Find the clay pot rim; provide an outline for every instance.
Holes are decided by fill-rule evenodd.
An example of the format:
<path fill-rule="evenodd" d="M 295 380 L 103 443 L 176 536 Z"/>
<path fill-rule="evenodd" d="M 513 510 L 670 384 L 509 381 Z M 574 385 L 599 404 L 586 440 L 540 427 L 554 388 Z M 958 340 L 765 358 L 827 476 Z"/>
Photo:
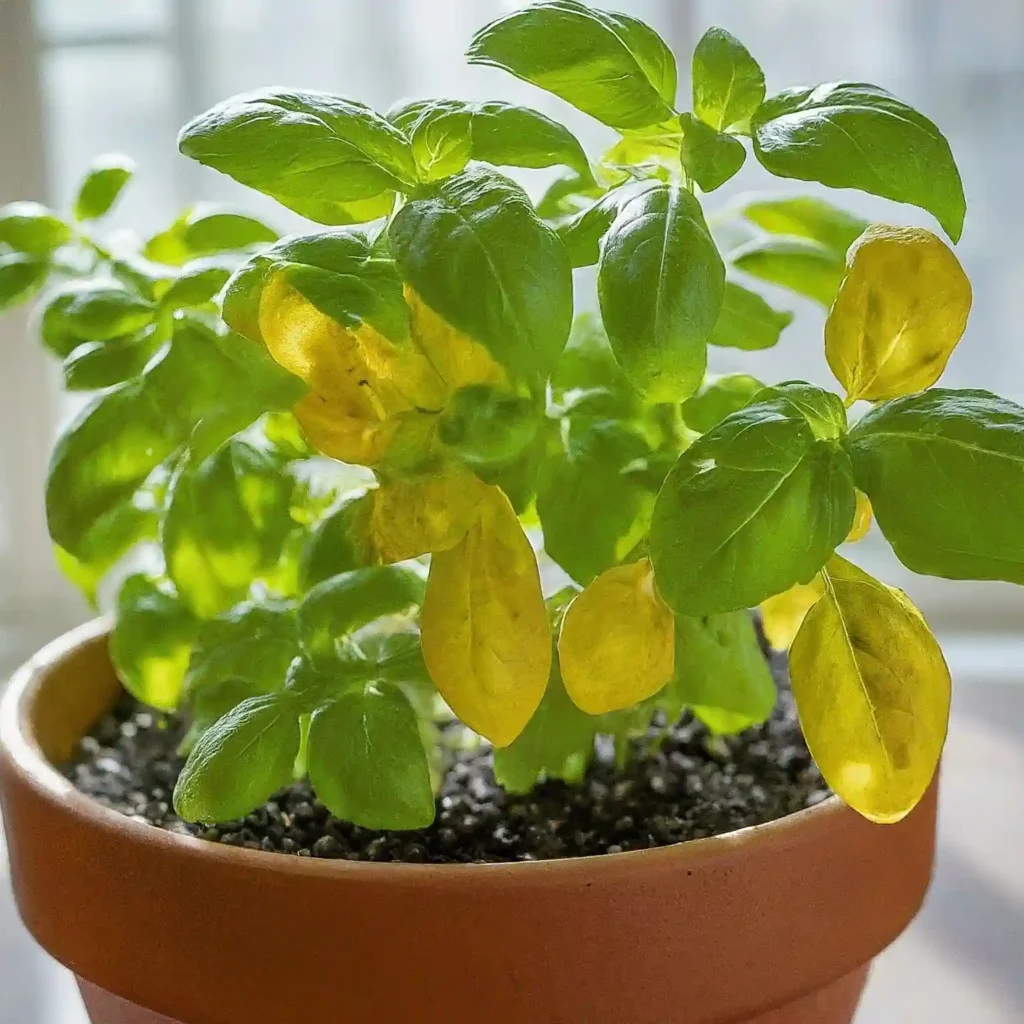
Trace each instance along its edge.
<path fill-rule="evenodd" d="M 169 853 L 199 858 L 211 863 L 233 863 L 243 870 L 256 869 L 277 876 L 331 876 L 421 883 L 428 880 L 466 882 L 507 879 L 510 872 L 523 882 L 555 881 L 567 874 L 576 874 L 584 865 L 588 876 L 609 878 L 670 859 L 676 868 L 691 862 L 702 862 L 767 842 L 789 844 L 805 829 L 827 827 L 830 819 L 856 814 L 834 795 L 816 805 L 775 820 L 715 836 L 649 849 L 591 856 L 520 862 L 431 864 L 383 863 L 285 856 L 230 846 L 172 832 L 131 818 L 104 806 L 82 793 L 49 762 L 32 733 L 32 714 L 45 678 L 55 664 L 73 655 L 80 647 L 99 640 L 111 629 L 111 618 L 102 615 L 55 638 L 13 673 L 0 702 L 0 753 L 6 754 L 12 767 L 42 799 L 127 843 L 144 843 Z"/>

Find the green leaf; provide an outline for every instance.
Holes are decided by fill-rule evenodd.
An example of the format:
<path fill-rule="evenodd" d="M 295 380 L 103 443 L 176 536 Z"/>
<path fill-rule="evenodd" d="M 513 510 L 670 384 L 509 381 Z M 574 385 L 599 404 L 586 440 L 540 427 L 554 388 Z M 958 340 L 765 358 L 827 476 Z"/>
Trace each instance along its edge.
<path fill-rule="evenodd" d="M 222 263 L 208 259 L 200 259 L 186 265 L 182 273 L 170 286 L 161 300 L 161 306 L 165 309 L 175 309 L 202 306 L 215 298 L 231 276 L 232 271 Z"/>
<path fill-rule="evenodd" d="M 309 735 L 308 772 L 318 796 L 335 816 L 372 829 L 414 829 L 427 827 L 434 820 L 434 802 L 428 762 L 415 713 L 401 689 L 385 684 L 371 684 L 345 695 L 313 713 Z"/>
<path fill-rule="evenodd" d="M 676 677 L 670 685 L 677 699 L 693 708 L 694 712 L 714 733 L 736 733 L 767 720 L 774 709 L 777 697 L 775 682 L 759 644 L 752 617 L 745 609 L 699 618 L 678 617 L 676 623 Z"/>
<path fill-rule="evenodd" d="M 666 479 L 655 505 L 648 544 L 661 595 L 680 615 L 701 616 L 751 607 L 799 582 L 809 582 L 845 538 L 854 520 L 855 494 L 849 457 L 836 442 L 817 438 L 806 419 L 783 395 L 753 403 L 728 417 L 684 452 Z"/>
<path fill-rule="evenodd" d="M 284 692 L 251 697 L 235 707 L 204 732 L 193 748 L 174 789 L 174 809 L 183 820 L 195 822 L 223 822 L 243 817 L 293 780 L 293 769 L 300 745 L 298 713 L 292 693 Z"/>
<path fill-rule="evenodd" d="M 637 397 L 616 359 L 599 317 L 592 313 L 581 313 L 574 320 L 570 335 L 558 364 L 551 378 L 552 394 L 558 412 L 563 415 L 584 415 L 628 419 L 638 411 Z"/>
<path fill-rule="evenodd" d="M 753 240 L 730 252 L 730 260 L 736 268 L 760 280 L 783 287 L 830 307 L 838 291 L 845 269 L 844 257 L 821 243 L 799 237 L 772 236 Z"/>
<path fill-rule="evenodd" d="M 725 268 L 694 195 L 677 185 L 660 184 L 627 203 L 614 222 L 603 244 L 598 280 L 599 297 L 604 323 L 615 355 L 630 379 L 654 401 L 679 401 L 695 391 L 703 378 L 707 358 L 706 341 L 719 315 L 724 288 Z"/>
<path fill-rule="evenodd" d="M 770 401 L 789 414 L 803 417 L 817 438 L 832 441 L 842 439 L 847 432 L 847 412 L 841 399 L 834 393 L 802 381 L 787 381 L 767 388 L 757 397 L 760 402 Z"/>
<path fill-rule="evenodd" d="M 717 132 L 722 132 L 733 126 L 745 126 L 765 98 L 765 81 L 763 72 L 758 64 L 739 40 L 721 27 L 710 27 L 698 43 L 693 54 L 692 75 L 693 109 L 697 117 Z"/>
<path fill-rule="evenodd" d="M 554 94 L 615 129 L 632 129 L 666 120 L 674 114 L 677 70 L 674 57 L 665 42 L 647 25 L 623 14 L 594 10 L 575 0 L 547 0 L 507 15 L 485 26 L 475 36 L 466 55 L 470 63 L 499 67 Z"/>
<path fill-rule="evenodd" d="M 557 227 L 557 232 L 569 255 L 573 267 L 583 267 L 597 264 L 600 258 L 601 242 L 624 207 L 636 197 L 658 185 L 652 181 L 630 182 L 612 189 Z"/>
<path fill-rule="evenodd" d="M 743 207 L 744 217 L 768 233 L 806 238 L 826 246 L 839 258 L 844 260 L 848 248 L 869 226 L 868 222 L 834 206 L 815 196 L 767 198 L 748 202 Z"/>
<path fill-rule="evenodd" d="M 747 153 L 740 141 L 732 136 L 720 133 L 688 113 L 679 117 L 683 135 L 680 153 L 682 165 L 688 174 L 705 193 L 714 191 L 735 175 L 742 167 Z"/>
<path fill-rule="evenodd" d="M 407 191 L 418 178 L 409 145 L 402 133 L 365 105 L 320 92 L 266 89 L 227 99 L 186 124 L 177 140 L 182 153 L 278 200 L 292 210 L 321 223 L 342 224 L 379 217 L 389 210 L 395 190 Z"/>
<path fill-rule="evenodd" d="M 527 794 L 538 782 L 546 778 L 562 779 L 570 783 L 580 782 L 594 754 L 594 743 L 601 721 L 600 717 L 591 716 L 580 710 L 568 697 L 555 661 L 543 700 L 523 731 L 510 746 L 494 749 L 493 762 L 496 780 L 508 793 Z"/>
<path fill-rule="evenodd" d="M 534 399 L 483 385 L 475 385 L 458 390 L 452 397 L 438 421 L 438 439 L 465 464 L 474 468 L 503 466 L 515 460 L 534 443 L 541 425 L 543 410 Z"/>
<path fill-rule="evenodd" d="M 601 572 L 624 558 L 640 539 L 636 526 L 646 526 L 645 514 L 650 508 L 649 494 L 635 474 L 629 474 L 629 468 L 651 452 L 646 442 L 618 421 L 571 422 L 565 434 L 564 449 L 548 457 L 541 466 L 537 484 L 537 510 L 544 532 L 545 551 L 577 582 L 584 586 Z"/>
<path fill-rule="evenodd" d="M 494 358 L 514 373 L 534 382 L 545 379 L 553 368 L 568 336 L 572 314 L 572 278 L 569 258 L 553 231 L 538 219 L 525 192 L 508 178 L 482 167 L 472 167 L 404 205 L 389 230 L 391 246 L 403 277 L 443 319 L 486 346 Z"/>
<path fill-rule="evenodd" d="M 752 351 L 769 348 L 778 343 L 781 333 L 793 320 L 793 313 L 776 310 L 759 294 L 733 281 L 726 280 L 721 311 L 707 343 L 713 345 Z"/>
<path fill-rule="evenodd" d="M 392 631 L 389 623 L 379 630 L 361 631 L 358 637 L 358 643 L 349 644 L 342 653 L 341 666 L 346 675 L 364 682 L 382 681 L 390 683 L 406 685 L 431 692 L 435 692 L 424 659 L 419 631 L 414 626 Z"/>
<path fill-rule="evenodd" d="M 45 283 L 50 269 L 47 261 L 21 252 L 6 252 L 0 249 L 0 312 L 17 305 L 34 295 Z"/>
<path fill-rule="evenodd" d="M 122 586 L 117 598 L 116 619 L 110 642 L 110 655 L 119 677 L 131 694 L 144 703 L 162 710 L 171 711 L 177 707 L 189 661 L 191 647 L 198 625 L 168 582 L 138 574 L 129 577 Z"/>
<path fill-rule="evenodd" d="M 555 179 L 536 204 L 536 214 L 546 221 L 555 222 L 564 217 L 573 215 L 604 193 L 604 188 L 594 182 L 590 176 L 583 176 L 575 171 Z"/>
<path fill-rule="evenodd" d="M 48 208 L 36 202 L 20 201 L 0 207 L 0 245 L 6 245 L 13 249 L 34 256 L 47 257 L 57 248 L 72 240 L 72 231 L 70 226 Z"/>
<path fill-rule="evenodd" d="M 103 342 L 87 342 L 77 346 L 64 361 L 62 367 L 65 388 L 70 391 L 97 390 L 117 385 L 138 377 L 163 342 L 158 331 L 146 330 L 135 336 L 130 335 Z"/>
<path fill-rule="evenodd" d="M 309 591 L 299 607 L 298 616 L 301 644 L 314 660 L 330 660 L 338 651 L 337 643 L 353 632 L 382 616 L 407 612 L 421 604 L 426 584 L 420 573 L 412 569 L 399 566 L 374 566 L 345 572 L 322 582 Z"/>
<path fill-rule="evenodd" d="M 697 392 L 682 404 L 681 413 L 688 427 L 701 433 L 709 431 L 729 415 L 748 405 L 755 395 L 762 390 L 763 384 L 753 376 L 738 373 L 719 377 L 705 382 Z"/>
<path fill-rule="evenodd" d="M 277 241 L 279 236 L 275 230 L 253 217 L 228 210 L 201 205 L 190 212 L 182 224 L 182 241 L 190 255 L 201 256 L 248 249 Z"/>
<path fill-rule="evenodd" d="M 73 208 L 73 213 L 76 220 L 83 221 L 98 219 L 109 212 L 134 174 L 136 165 L 132 158 L 119 154 L 105 154 L 94 160 L 80 183 Z"/>
<path fill-rule="evenodd" d="M 765 101 L 752 120 L 755 155 L 764 167 L 777 176 L 819 182 L 832 188 L 854 188 L 896 201 L 912 204 L 931 212 L 955 242 L 961 235 L 966 206 L 961 180 L 947 141 L 931 121 L 881 88 L 863 83 L 839 82 L 808 88 L 791 88 Z"/>
<path fill-rule="evenodd" d="M 309 535 L 303 547 L 299 567 L 299 583 L 303 590 L 309 589 L 331 577 L 369 566 L 374 560 L 369 538 L 372 496 L 364 491 L 345 498 L 340 505 L 322 520 Z"/>
<path fill-rule="evenodd" d="M 981 390 L 951 390 L 935 388 L 879 404 L 858 422 L 848 436 L 856 483 L 870 497 L 879 526 L 902 562 L 915 572 L 955 579 L 1002 580 L 1024 585 L 1024 408 Z"/>
<path fill-rule="evenodd" d="M 104 341 L 135 333 L 152 322 L 156 311 L 154 305 L 133 291 L 112 280 L 97 279 L 69 283 L 53 296 L 44 313 L 43 331 L 45 344 L 58 354 L 67 356 L 79 341 Z"/>

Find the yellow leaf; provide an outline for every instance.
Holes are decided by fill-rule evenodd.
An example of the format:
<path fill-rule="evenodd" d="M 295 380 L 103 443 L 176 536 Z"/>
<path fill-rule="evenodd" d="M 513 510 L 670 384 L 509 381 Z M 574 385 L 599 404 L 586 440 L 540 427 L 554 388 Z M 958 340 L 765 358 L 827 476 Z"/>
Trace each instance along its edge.
<path fill-rule="evenodd" d="M 479 503 L 489 492 L 489 488 L 470 472 L 457 466 L 448 466 L 435 473 L 412 477 L 400 477 L 386 482 L 371 493 L 369 540 L 376 555 L 385 563 L 392 563 L 426 554 L 446 551 L 457 545 L 467 533 L 476 516 Z"/>
<path fill-rule="evenodd" d="M 567 692 L 575 704 L 586 713 L 596 715 L 632 706 L 658 692 L 674 675 L 674 615 L 656 592 L 650 560 L 643 560 L 609 569 L 594 579 L 569 607 L 563 620 L 558 643 L 560 668 Z"/>
<path fill-rule="evenodd" d="M 833 556 L 823 572 L 824 595 L 808 613 L 790 651 L 791 681 L 808 747 L 828 783 L 845 802 L 873 822 L 892 823 L 905 817 L 926 793 L 939 761 L 947 730 L 951 688 L 950 676 L 939 646 L 918 610 L 901 591 L 886 586 L 839 556 Z"/>
<path fill-rule="evenodd" d="M 796 584 L 786 591 L 762 602 L 759 609 L 761 614 L 763 631 L 771 647 L 777 650 L 784 651 L 789 649 L 807 613 L 823 593 L 823 588 L 820 578 L 816 577 L 810 584 Z"/>
<path fill-rule="evenodd" d="M 856 502 L 853 526 L 846 538 L 846 542 L 856 542 L 862 540 L 869 532 L 873 519 L 873 507 L 867 495 L 858 490 L 856 494 Z"/>
<path fill-rule="evenodd" d="M 505 494 L 492 485 L 477 507 L 477 513 L 465 537 L 455 547 L 432 556 L 426 593 L 420 616 L 423 652 L 432 680 L 455 714 L 468 726 L 500 747 L 510 745 L 524 728 L 541 701 L 548 682 L 552 658 L 551 638 L 535 555 Z"/>
<path fill-rule="evenodd" d="M 849 404 L 858 399 L 878 401 L 925 389 L 937 382 L 965 329 L 972 300 L 971 284 L 951 249 L 939 237 L 923 229 L 873 225 L 855 242 L 848 253 L 846 273 L 825 327 L 825 351 L 830 368 L 847 391 Z"/>
<path fill-rule="evenodd" d="M 310 390 L 293 409 L 310 442 L 324 453 L 349 463 L 373 465 L 381 461 L 392 445 L 397 434 L 411 421 L 416 434 L 429 430 L 433 417 L 443 406 L 448 394 L 446 387 L 425 356 L 411 345 L 398 346 L 366 325 L 351 331 L 320 311 L 290 285 L 283 273 L 277 273 L 268 280 L 260 298 L 259 329 L 274 360 L 310 384 Z"/>

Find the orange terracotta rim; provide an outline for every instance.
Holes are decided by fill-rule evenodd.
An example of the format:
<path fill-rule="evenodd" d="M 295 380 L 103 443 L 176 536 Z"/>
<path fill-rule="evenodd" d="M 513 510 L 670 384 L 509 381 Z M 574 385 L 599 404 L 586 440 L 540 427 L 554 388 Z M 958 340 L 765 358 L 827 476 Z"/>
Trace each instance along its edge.
<path fill-rule="evenodd" d="M 497 1024 L 675 1024 L 667 1006 L 687 1006 L 686 1024 L 727 1024 L 785 1004 L 860 969 L 914 917 L 928 885 L 934 847 L 935 791 L 898 826 L 872 826 L 834 798 L 775 822 L 674 846 L 595 857 L 521 863 L 425 865 L 322 861 L 227 847 L 149 826 L 103 807 L 77 791 L 50 763 L 70 758 L 75 743 L 111 704 L 118 689 L 106 652 L 107 621 L 95 620 L 47 646 L 15 675 L 0 706 L 0 786 L 15 890 L 22 916 L 41 944 L 83 978 L 125 999 L 189 1024 L 250 1018 L 293 1024 L 293 991 L 302 992 L 302 1013 L 329 1013 L 438 1024 L 474 1014 Z"/>

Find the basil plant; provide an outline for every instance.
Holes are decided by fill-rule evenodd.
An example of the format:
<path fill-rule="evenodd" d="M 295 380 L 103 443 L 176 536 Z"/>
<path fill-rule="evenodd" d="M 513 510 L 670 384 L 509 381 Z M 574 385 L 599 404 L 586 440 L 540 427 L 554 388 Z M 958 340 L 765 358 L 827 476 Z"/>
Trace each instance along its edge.
<path fill-rule="evenodd" d="M 198 205 L 141 245 L 98 228 L 134 172 L 130 160 L 104 156 L 89 169 L 69 217 L 24 201 L 0 210 L 0 305 L 18 304 L 48 284 L 39 320 L 43 345 L 61 361 L 66 387 L 92 396 L 55 446 L 45 503 L 58 562 L 88 595 L 119 579 L 111 653 L 123 685 L 146 705 L 187 715 L 189 757 L 174 796 L 186 820 L 236 819 L 303 773 L 334 814 L 371 828 L 419 828 L 433 820 L 442 724 L 453 716 L 493 745 L 497 779 L 517 792 L 545 777 L 579 780 L 603 734 L 628 752 L 629 738 L 690 708 L 714 733 L 736 732 L 768 718 L 777 698 L 750 612 L 759 608 L 769 641 L 789 651 L 792 685 L 808 745 L 830 785 L 851 807 L 878 823 L 902 819 L 927 791 L 945 739 L 951 680 L 938 645 L 912 602 L 836 552 L 876 523 L 907 568 L 939 577 L 1024 582 L 1024 409 L 987 392 L 935 387 L 966 326 L 972 289 L 953 251 L 965 217 L 964 189 L 947 142 L 932 122 L 878 86 L 843 81 L 768 94 L 759 64 L 729 32 L 711 28 L 693 52 L 691 102 L 678 97 L 675 56 L 643 22 L 572 0 L 546 0 L 493 21 L 471 40 L 468 61 L 502 68 L 614 129 L 619 140 L 595 161 L 560 122 L 504 101 L 413 100 L 383 113 L 327 93 L 273 88 L 230 98 L 187 123 L 179 149 L 314 223 L 286 238 L 252 216 Z M 827 312 L 823 344 L 839 393 L 798 380 L 764 384 L 747 375 L 707 376 L 708 345 L 750 350 L 773 347 L 792 318 L 757 290 L 762 281 L 819 302 Z M 814 196 L 759 199 L 707 217 L 707 198 L 752 158 L 770 175 L 874 194 L 925 211 L 941 230 L 868 223 Z M 535 201 L 506 169 L 558 168 L 546 193 Z M 596 302 L 583 291 L 575 312 L 574 268 L 596 267 Z M 120 568 L 141 546 L 150 553 L 143 572 Z"/>

